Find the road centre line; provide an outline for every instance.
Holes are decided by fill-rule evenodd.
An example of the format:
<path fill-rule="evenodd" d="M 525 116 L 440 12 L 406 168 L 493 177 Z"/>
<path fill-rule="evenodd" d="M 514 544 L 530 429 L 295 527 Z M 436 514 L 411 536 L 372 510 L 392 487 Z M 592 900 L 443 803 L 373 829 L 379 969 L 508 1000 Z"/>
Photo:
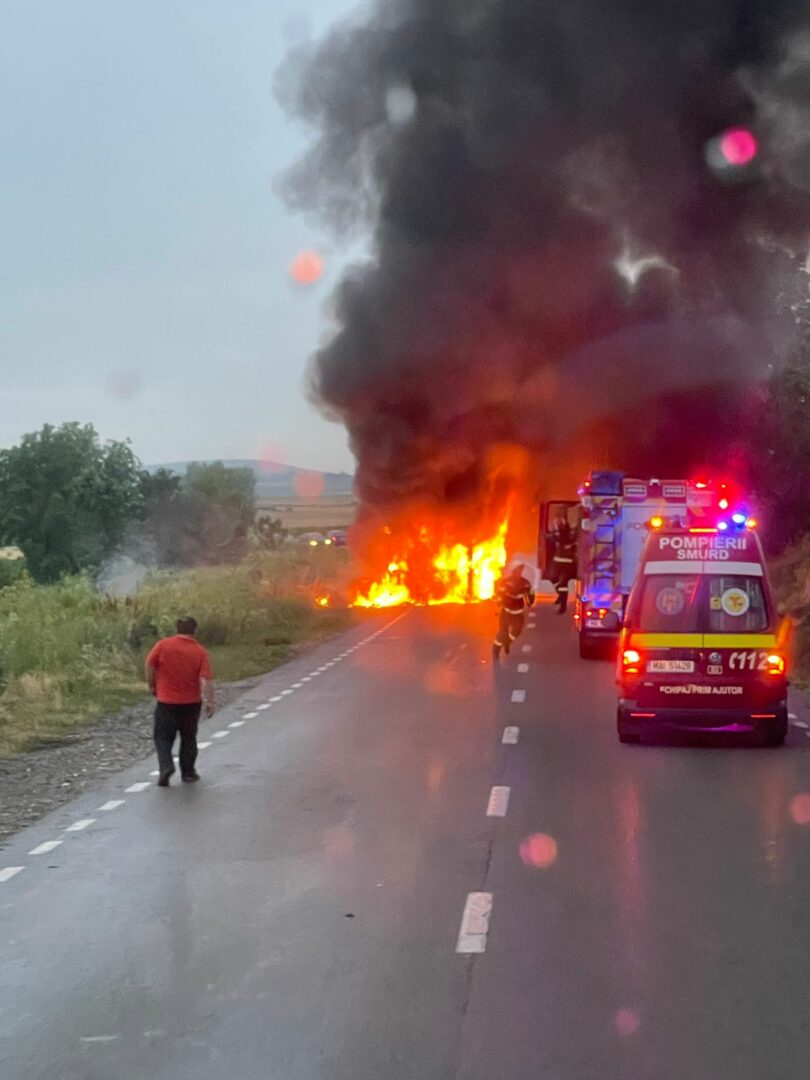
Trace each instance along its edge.
<path fill-rule="evenodd" d="M 138 782 L 125 789 L 125 793 L 139 793 L 152 786 L 151 782 Z"/>
<path fill-rule="evenodd" d="M 518 673 L 523 674 L 527 673 L 529 670 L 529 665 L 526 663 L 520 663 L 517 668 Z"/>
<path fill-rule="evenodd" d="M 244 719 L 251 719 L 255 718 L 259 714 L 256 712 L 251 712 L 243 714 Z"/>
<path fill-rule="evenodd" d="M 473 892 L 468 895 L 462 916 L 460 929 L 455 952 L 462 954 L 483 954 L 486 949 L 486 943 L 493 903 L 493 894 L 482 892 Z"/>
<path fill-rule="evenodd" d="M 95 818 L 86 818 L 78 821 L 67 827 L 64 831 L 67 832 L 77 832 L 82 831 L 97 821 Z"/>
<path fill-rule="evenodd" d="M 33 856 L 42 854 L 46 854 L 52 851 L 63 843 L 62 839 L 43 842 L 27 853 Z"/>
<path fill-rule="evenodd" d="M 302 688 L 303 683 L 300 682 L 292 684 L 292 688 L 294 689 L 298 689 Z"/>
<path fill-rule="evenodd" d="M 211 746 L 211 741 L 205 741 L 197 743 L 198 750 L 202 750 L 206 749 Z"/>
<path fill-rule="evenodd" d="M 221 730 L 213 733 L 213 738 L 218 739 L 225 738 L 228 734 L 228 730 Z"/>
<path fill-rule="evenodd" d="M 291 689 L 286 689 L 282 691 L 282 696 L 287 696 L 292 694 L 295 692 Z"/>
<path fill-rule="evenodd" d="M 529 644 L 524 644 L 521 651 L 524 653 L 530 653 L 533 647 Z"/>
<path fill-rule="evenodd" d="M 526 691 L 523 689 L 517 689 L 512 691 L 511 700 L 512 703 L 524 703 L 526 699 Z"/>
<path fill-rule="evenodd" d="M 23 866 L 12 866 L 0 869 L 0 884 L 8 881 L 26 868 Z"/>
<path fill-rule="evenodd" d="M 276 703 L 282 701 L 282 697 L 278 694 L 277 696 L 271 697 L 265 707 L 269 707 L 271 703 Z"/>
<path fill-rule="evenodd" d="M 98 811 L 103 812 L 108 812 L 118 808 L 126 802 L 126 800 L 120 799 L 118 800 L 110 800 L 98 808 Z"/>
<path fill-rule="evenodd" d="M 257 711 L 264 711 L 271 707 L 270 702 L 265 702 L 257 706 Z M 277 699 L 272 699 L 275 700 Z"/>
<path fill-rule="evenodd" d="M 504 730 L 502 739 L 502 743 L 508 745 L 514 745 L 518 742 L 520 731 L 519 727 L 515 726 L 507 726 Z"/>
<path fill-rule="evenodd" d="M 493 786 L 490 795 L 487 807 L 486 816 L 491 817 L 505 817 L 507 813 L 511 787 L 505 786 Z"/>
<path fill-rule="evenodd" d="M 245 721 L 243 720 L 238 720 L 229 724 L 228 727 L 231 729 L 235 729 L 239 728 L 244 725 Z"/>

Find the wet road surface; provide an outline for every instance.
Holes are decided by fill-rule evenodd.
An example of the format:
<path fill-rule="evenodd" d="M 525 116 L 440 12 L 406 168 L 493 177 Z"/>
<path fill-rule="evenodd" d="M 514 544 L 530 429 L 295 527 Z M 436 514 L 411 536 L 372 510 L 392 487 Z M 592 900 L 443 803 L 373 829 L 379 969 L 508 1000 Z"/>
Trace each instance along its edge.
<path fill-rule="evenodd" d="M 443 609 L 371 617 L 346 635 L 278 671 L 202 729 L 201 784 L 156 789 L 148 761 L 27 830 L 0 849 L 0 1074 L 4 1080 L 679 1080 L 803 1080 L 810 1074 L 810 823 L 810 730 L 801 708 L 784 750 L 717 746 L 620 746 L 615 735 L 612 667 L 579 660 L 568 623 L 543 605 L 513 654 L 493 670 L 489 652 L 492 612 Z"/>

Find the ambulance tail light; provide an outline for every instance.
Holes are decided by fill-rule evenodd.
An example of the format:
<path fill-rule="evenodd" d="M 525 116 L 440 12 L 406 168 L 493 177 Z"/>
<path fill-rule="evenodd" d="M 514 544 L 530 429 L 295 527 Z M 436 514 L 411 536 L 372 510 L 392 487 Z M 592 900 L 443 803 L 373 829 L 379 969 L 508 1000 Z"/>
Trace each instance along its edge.
<path fill-rule="evenodd" d="M 624 649 L 622 656 L 622 667 L 624 674 L 640 674 L 640 669 L 641 657 L 639 652 L 634 649 Z"/>
<path fill-rule="evenodd" d="M 598 608 L 587 608 L 584 613 L 586 618 L 595 618 L 604 619 L 608 613 L 608 609 L 603 607 Z"/>
<path fill-rule="evenodd" d="M 767 664 L 766 671 L 768 675 L 775 676 L 783 676 L 786 671 L 786 660 L 783 654 L 773 652 L 767 656 Z"/>

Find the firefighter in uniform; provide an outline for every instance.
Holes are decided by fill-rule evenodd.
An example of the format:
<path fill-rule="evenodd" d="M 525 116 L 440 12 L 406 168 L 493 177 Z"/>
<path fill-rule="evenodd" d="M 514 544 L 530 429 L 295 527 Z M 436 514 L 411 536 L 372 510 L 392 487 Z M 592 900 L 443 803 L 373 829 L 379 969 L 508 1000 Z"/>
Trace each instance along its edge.
<path fill-rule="evenodd" d="M 556 587 L 558 613 L 562 615 L 567 611 L 569 588 L 569 582 L 577 577 L 577 547 L 575 534 L 569 522 L 562 517 L 555 523 L 554 536 L 553 575 L 552 579 Z"/>
<path fill-rule="evenodd" d="M 511 645 L 522 631 L 526 613 L 535 601 L 530 582 L 523 575 L 524 566 L 516 565 L 508 575 L 502 578 L 498 586 L 497 597 L 500 605 L 498 630 L 493 643 L 493 655 L 495 659 L 499 658 L 502 649 L 509 655 Z"/>

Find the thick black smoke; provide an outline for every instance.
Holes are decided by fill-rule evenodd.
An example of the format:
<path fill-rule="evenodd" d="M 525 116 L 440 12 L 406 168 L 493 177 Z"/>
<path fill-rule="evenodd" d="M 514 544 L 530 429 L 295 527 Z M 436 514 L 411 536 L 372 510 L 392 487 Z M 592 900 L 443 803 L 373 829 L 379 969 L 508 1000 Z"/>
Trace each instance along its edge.
<path fill-rule="evenodd" d="M 757 415 L 754 387 L 784 362 L 796 321 L 784 299 L 807 252 L 810 231 L 810 17 L 808 3 L 789 0 L 380 0 L 365 20 L 343 25 L 324 42 L 292 56 L 281 75 L 281 93 L 290 108 L 319 131 L 310 153 L 284 181 L 290 203 L 314 211 L 342 233 L 373 226 L 372 258 L 347 273 L 336 294 L 336 333 L 314 360 L 314 393 L 327 412 L 346 422 L 357 458 L 359 494 L 373 504 L 415 497 L 451 499 L 474 491 L 486 447 L 518 442 L 554 462 L 591 443 L 602 464 L 675 471 L 744 441 L 746 426 Z M 739 125 L 753 130 L 761 146 L 753 167 L 722 170 L 706 151 L 719 134 Z"/>

